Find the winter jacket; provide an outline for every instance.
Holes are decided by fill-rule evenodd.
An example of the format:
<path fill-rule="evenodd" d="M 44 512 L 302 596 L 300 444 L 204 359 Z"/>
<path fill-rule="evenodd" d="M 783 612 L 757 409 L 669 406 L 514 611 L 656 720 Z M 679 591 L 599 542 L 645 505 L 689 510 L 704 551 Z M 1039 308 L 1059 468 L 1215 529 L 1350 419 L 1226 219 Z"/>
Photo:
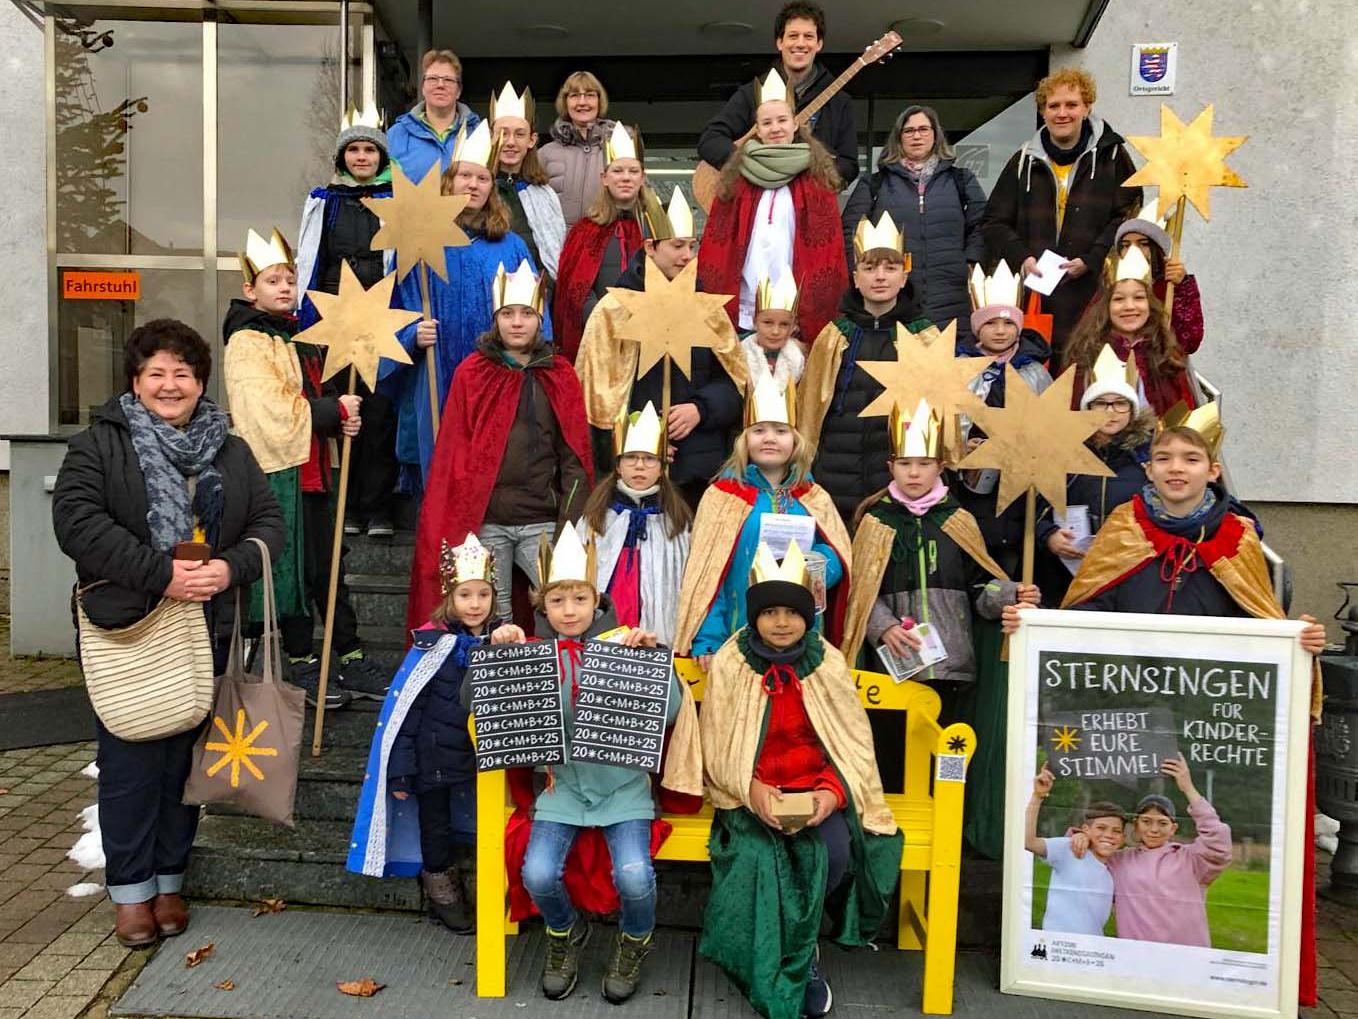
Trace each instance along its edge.
<path fill-rule="evenodd" d="M 550 130 L 551 140 L 538 149 L 539 160 L 550 178 L 550 186 L 558 194 L 567 230 L 581 219 L 596 197 L 601 186 L 600 175 L 604 168 L 603 145 L 612 132 L 614 121 L 606 119 L 595 120 L 583 138 L 569 119 L 559 118 Z"/>
<path fill-rule="evenodd" d="M 888 212 L 896 226 L 903 231 L 911 260 L 910 280 L 924 316 L 940 328 L 955 319 L 959 336 L 970 337 L 970 304 L 967 288 L 969 265 L 984 261 L 984 244 L 981 226 L 986 207 L 986 195 L 972 171 L 943 158 L 926 184 L 925 194 L 921 197 L 916 185 L 899 162 L 885 165 L 869 177 L 859 181 L 845 205 L 842 216 L 847 261 L 851 272 L 855 263 L 853 237 L 856 226 L 865 215 L 875 224 L 883 212 Z M 874 184 L 879 186 L 874 200 L 872 192 Z"/>
<path fill-rule="evenodd" d="M 731 448 L 732 434 L 741 424 L 744 404 L 742 396 L 711 349 L 695 348 L 691 352 L 691 377 L 687 378 L 679 371 L 671 369 L 671 406 L 692 402 L 699 410 L 700 420 L 691 433 L 676 444 L 676 455 L 670 467 L 670 481 L 677 485 L 709 479 L 716 474 Z M 657 364 L 631 387 L 629 410 L 640 411 L 649 400 L 658 410 L 662 407 L 664 364 Z M 638 251 L 631 260 L 626 271 L 617 278 L 615 286 L 636 291 L 644 291 L 645 251 Z M 612 465 L 611 430 L 593 429 L 595 451 L 608 453 L 597 470 L 600 475 Z"/>
<path fill-rule="evenodd" d="M 133 446 L 130 428 L 117 396 L 93 412 L 89 428 L 71 438 L 53 492 L 53 520 L 56 539 L 63 552 L 75 561 L 79 588 L 104 580 L 80 599 L 92 623 L 103 628 L 123 628 L 142 618 L 157 606 L 173 575 L 172 556 L 151 546 L 145 480 Z M 234 587 L 247 587 L 262 577 L 262 556 L 250 537 L 262 539 L 275 559 L 283 552 L 285 530 L 282 512 L 246 442 L 228 435 L 213 463 L 222 476 L 224 501 L 216 534 L 207 534 L 215 558 L 223 559 L 231 569 L 231 587 L 214 597 L 209 610 L 219 636 L 229 635 L 234 613 Z"/>
<path fill-rule="evenodd" d="M 1140 492 L 1147 481 L 1145 467 L 1150 455 L 1150 443 L 1155 433 L 1156 417 L 1151 409 L 1145 408 L 1131 420 L 1128 426 L 1107 444 L 1101 447 L 1090 441 L 1085 442 L 1091 451 L 1116 474 L 1111 477 L 1084 475 L 1069 475 L 1066 487 L 1067 505 L 1082 505 L 1088 507 L 1090 534 L 1096 534 L 1111 512 Z M 1052 518 L 1051 506 L 1041 499 L 1036 534 L 1041 548 L 1060 527 Z"/>
<path fill-rule="evenodd" d="M 383 250 L 372 250 L 371 241 L 382 225 L 379 217 L 362 204 L 362 199 L 390 197 L 392 185 L 384 183 L 354 186 L 333 185 L 313 192 L 326 198 L 327 208 L 316 263 L 315 278 L 309 282 L 298 280 L 308 288 L 335 294 L 339 289 L 341 263 L 347 263 L 365 288 L 370 288 L 385 275 L 385 255 Z"/>
<path fill-rule="evenodd" d="M 988 264 L 1003 259 L 1016 272 L 1027 257 L 1039 258 L 1048 248 L 1069 259 L 1082 258 L 1088 270 L 1079 278 L 1064 277 L 1050 296 L 1043 299 L 1043 310 L 1053 315 L 1053 345 L 1058 358 L 1072 328 L 1099 286 L 1102 264 L 1115 238 L 1117 226 L 1141 204 L 1141 189 L 1121 186 L 1136 169 L 1122 144 L 1124 139 L 1097 116 L 1089 116 L 1090 140 L 1070 171 L 1065 212 L 1059 231 L 1057 227 L 1058 183 L 1042 144 L 1042 129 L 1009 160 L 989 196 L 983 226 Z"/>
<path fill-rule="evenodd" d="M 928 668 L 919 678 L 967 683 L 976 679 L 976 663 L 972 640 L 972 611 L 988 619 L 999 619 L 1003 607 L 1016 601 L 1017 587 L 1012 581 L 998 581 L 969 555 L 943 530 L 943 523 L 960 508 L 950 495 L 921 516 L 915 515 L 888 494 L 883 494 L 866 512 L 894 530 L 895 536 L 876 601 L 868 618 L 865 634 L 870 644 L 879 645 L 883 634 L 906 617 L 928 624 L 942 641 L 948 658 Z"/>
<path fill-rule="evenodd" d="M 518 406 L 484 517 L 484 524 L 516 526 L 557 520 L 565 503 L 578 514 L 590 492 L 589 478 L 579 458 L 566 442 L 550 401 L 536 378 L 537 370 L 552 367 L 554 356 L 547 344 L 539 344 L 526 364 L 520 364 L 491 342 L 485 342 L 477 349 L 487 358 L 500 361 L 524 372 L 524 384 L 520 387 Z"/>
<path fill-rule="evenodd" d="M 472 782 L 476 774 L 474 749 L 468 727 L 470 712 L 461 698 L 469 651 L 483 642 L 483 638 L 471 635 L 461 623 L 450 623 L 441 628 L 433 625 L 413 632 L 412 641 L 414 648 L 427 652 L 447 633 L 457 634 L 457 644 L 417 696 L 405 717 L 391 750 L 387 770 L 389 790 L 421 793 L 436 788 Z M 500 624 L 488 621 L 482 631 L 490 634 Z"/>
<path fill-rule="evenodd" d="M 896 361 L 895 338 L 898 323 L 914 334 L 927 327 L 928 321 L 919 317 L 917 308 L 903 294 L 893 309 L 878 318 L 865 310 L 861 294 L 853 287 L 846 292 L 840 304 L 841 316 L 831 323 L 840 331 L 848 345 L 839 366 L 833 396 L 822 425 L 812 472 L 818 481 L 830 494 L 844 519 L 849 521 L 864 498 L 885 487 L 890 479 L 886 463 L 891 451 L 885 418 L 861 418 L 858 414 L 884 390 L 881 384 L 858 366 L 861 361 Z"/>
<path fill-rule="evenodd" d="M 714 167 L 721 168 L 730 157 L 736 141 L 747 133 L 755 122 L 755 83 L 751 81 L 744 84 L 732 95 L 723 108 L 703 129 L 697 145 L 699 157 Z M 853 182 L 859 173 L 858 146 L 853 102 L 848 92 L 840 91 L 811 120 L 812 133 L 835 156 L 837 169 L 845 186 Z M 807 78 L 795 90 L 797 109 L 804 108 L 832 83 L 836 75 L 817 62 Z M 782 66 L 777 66 L 778 73 L 783 74 Z"/>
<path fill-rule="evenodd" d="M 408 112 L 400 116 L 386 131 L 390 157 L 412 183 L 418 183 L 436 164 L 441 171 L 449 165 L 460 127 L 464 127 L 469 135 L 482 119 L 464 103 L 458 101 L 455 118 L 447 131 L 441 138 L 424 118 L 425 103 L 419 102 Z"/>

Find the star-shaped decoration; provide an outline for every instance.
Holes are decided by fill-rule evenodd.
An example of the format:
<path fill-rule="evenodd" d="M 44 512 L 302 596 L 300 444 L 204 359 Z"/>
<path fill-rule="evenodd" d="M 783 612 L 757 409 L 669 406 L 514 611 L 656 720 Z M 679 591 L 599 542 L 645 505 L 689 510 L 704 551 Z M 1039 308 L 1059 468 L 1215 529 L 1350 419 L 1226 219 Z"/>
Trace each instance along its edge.
<path fill-rule="evenodd" d="M 636 377 L 641 378 L 668 354 L 673 364 L 686 378 L 691 377 L 691 351 L 695 348 L 715 349 L 722 340 L 722 335 L 710 325 L 714 314 L 725 314 L 724 307 L 732 295 L 708 294 L 697 290 L 697 260 L 691 261 L 670 281 L 661 270 L 649 257 L 645 262 L 645 290 L 639 291 L 615 287 L 607 289 L 630 315 L 617 330 L 618 338 L 635 342 L 639 345 Z"/>
<path fill-rule="evenodd" d="M 396 278 L 394 272 L 387 275 L 366 291 L 346 261 L 342 262 L 338 296 L 319 291 L 307 291 L 320 317 L 319 321 L 296 336 L 294 341 L 327 347 L 322 379 L 329 379 L 351 363 L 370 389 L 376 388 L 378 363 L 383 357 L 406 364 L 412 363 L 411 357 L 395 336 L 396 332 L 421 317 L 420 312 L 394 309 L 389 306 Z"/>
<path fill-rule="evenodd" d="M 1124 182 L 1124 186 L 1158 186 L 1159 209 L 1168 211 L 1183 197 L 1193 204 L 1205 220 L 1210 219 L 1210 186 L 1247 187 L 1246 183 L 1225 163 L 1225 157 L 1245 142 L 1249 136 L 1212 136 L 1213 107 L 1208 104 L 1190 124 L 1185 125 L 1167 105 L 1161 104 L 1161 135 L 1133 137 L 1127 139 L 1147 160 L 1146 164 Z"/>
<path fill-rule="evenodd" d="M 235 730 L 229 729 L 220 716 L 213 716 L 214 727 L 222 734 L 225 741 L 210 741 L 205 743 L 205 750 L 219 752 L 223 755 L 206 769 L 207 777 L 213 777 L 229 764 L 231 769 L 229 782 L 232 789 L 239 788 L 241 767 L 245 768 L 256 780 L 263 781 L 264 775 L 251 758 L 256 757 L 278 757 L 278 748 L 254 746 L 254 742 L 270 726 L 267 719 L 259 721 L 249 733 L 245 733 L 246 713 L 243 708 L 237 708 Z"/>
<path fill-rule="evenodd" d="M 1092 410 L 1076 411 L 1070 410 L 1075 374 L 1073 366 L 1061 375 L 1040 396 L 1034 393 L 1010 363 L 1006 365 L 1005 407 L 993 409 L 978 402 L 973 411 L 989 438 L 959 463 L 959 469 L 999 469 L 1001 476 L 995 512 L 1002 513 L 1015 499 L 1033 486 L 1062 515 L 1066 509 L 1066 474 L 1111 476 L 1115 473 L 1085 445 L 1085 439 L 1108 420 L 1107 412 Z"/>
<path fill-rule="evenodd" d="M 1051 741 L 1056 751 L 1062 753 L 1070 753 L 1078 749 L 1081 742 L 1077 729 L 1068 726 L 1054 730 Z"/>
<path fill-rule="evenodd" d="M 441 195 L 441 170 L 437 162 L 418 184 L 411 183 L 397 165 L 392 163 L 392 196 L 388 198 L 362 198 L 361 203 L 383 221 L 370 246 L 372 250 L 396 249 L 398 275 L 403 278 L 421 261 L 443 280 L 447 280 L 445 248 L 466 246 L 471 242 L 456 220 L 468 203 L 469 195 Z"/>
<path fill-rule="evenodd" d="M 954 753 L 964 753 L 967 749 L 967 742 L 964 736 L 959 735 L 955 735 L 948 740 L 947 748 Z"/>
<path fill-rule="evenodd" d="M 925 399 L 944 424 L 944 447 L 949 453 L 957 451 L 956 415 L 971 409 L 976 400 L 966 387 L 991 363 L 988 357 L 955 357 L 956 320 L 940 330 L 932 326 L 914 335 L 898 323 L 895 344 L 897 361 L 860 361 L 858 366 L 883 385 L 884 391 L 860 412 L 860 417 L 889 416 L 894 405 L 904 408 L 915 408 L 921 399 Z"/>

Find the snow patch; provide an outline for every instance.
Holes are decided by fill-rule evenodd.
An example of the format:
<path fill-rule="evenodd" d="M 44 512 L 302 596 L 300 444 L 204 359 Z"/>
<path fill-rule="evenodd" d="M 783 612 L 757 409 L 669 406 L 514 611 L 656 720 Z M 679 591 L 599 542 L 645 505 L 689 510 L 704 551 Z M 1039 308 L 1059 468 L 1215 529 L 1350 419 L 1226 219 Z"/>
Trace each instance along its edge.
<path fill-rule="evenodd" d="M 92 804 L 81 810 L 79 816 L 86 831 L 68 852 L 67 857 L 76 862 L 87 872 L 105 867 L 105 860 L 100 829 L 97 804 Z"/>
<path fill-rule="evenodd" d="M 80 774 L 93 779 L 97 779 L 99 775 L 99 769 L 97 763 L 92 761 L 81 770 Z"/>
<path fill-rule="evenodd" d="M 1315 843 L 1316 847 L 1332 855 L 1338 852 L 1338 841 L 1337 837 L 1340 827 L 1339 822 L 1322 813 L 1316 812 L 1315 817 Z"/>
<path fill-rule="evenodd" d="M 104 891 L 104 887 L 101 883 L 83 882 L 74 885 L 66 889 L 66 895 L 73 897 L 78 898 L 96 895 Z"/>

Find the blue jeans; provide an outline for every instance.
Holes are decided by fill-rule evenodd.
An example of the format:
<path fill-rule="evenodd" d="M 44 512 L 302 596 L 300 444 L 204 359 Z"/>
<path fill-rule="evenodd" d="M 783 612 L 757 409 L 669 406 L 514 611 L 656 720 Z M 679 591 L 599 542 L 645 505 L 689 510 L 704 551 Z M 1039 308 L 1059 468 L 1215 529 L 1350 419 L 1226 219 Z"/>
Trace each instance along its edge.
<path fill-rule="evenodd" d="M 613 880 L 621 901 L 620 930 L 630 936 L 644 939 L 655 927 L 656 885 L 650 850 L 651 821 L 643 819 L 622 822 L 600 828 L 607 843 L 612 861 Z M 522 870 L 522 881 L 550 930 L 566 931 L 576 922 L 576 911 L 562 879 L 566 857 L 582 828 L 557 822 L 534 820 Z"/>

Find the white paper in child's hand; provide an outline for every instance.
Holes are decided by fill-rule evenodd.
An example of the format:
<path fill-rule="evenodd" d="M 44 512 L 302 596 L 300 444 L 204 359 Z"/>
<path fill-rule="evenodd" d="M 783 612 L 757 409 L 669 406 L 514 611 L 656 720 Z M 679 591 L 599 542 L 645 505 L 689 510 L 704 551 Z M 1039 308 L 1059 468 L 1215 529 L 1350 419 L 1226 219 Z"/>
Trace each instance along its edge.
<path fill-rule="evenodd" d="M 1045 296 L 1050 296 L 1067 271 L 1059 267 L 1067 260 L 1063 256 L 1047 248 L 1037 261 L 1037 270 L 1043 275 L 1030 274 L 1025 277 L 1024 282 L 1025 286 Z"/>
<path fill-rule="evenodd" d="M 1053 521 L 1061 528 L 1072 532 L 1074 545 L 1082 552 L 1087 552 L 1093 541 L 1088 509 L 1087 505 L 1068 505 L 1066 515 L 1053 512 Z M 1065 558 L 1060 559 L 1072 575 L 1076 574 L 1083 562 L 1083 558 Z"/>

